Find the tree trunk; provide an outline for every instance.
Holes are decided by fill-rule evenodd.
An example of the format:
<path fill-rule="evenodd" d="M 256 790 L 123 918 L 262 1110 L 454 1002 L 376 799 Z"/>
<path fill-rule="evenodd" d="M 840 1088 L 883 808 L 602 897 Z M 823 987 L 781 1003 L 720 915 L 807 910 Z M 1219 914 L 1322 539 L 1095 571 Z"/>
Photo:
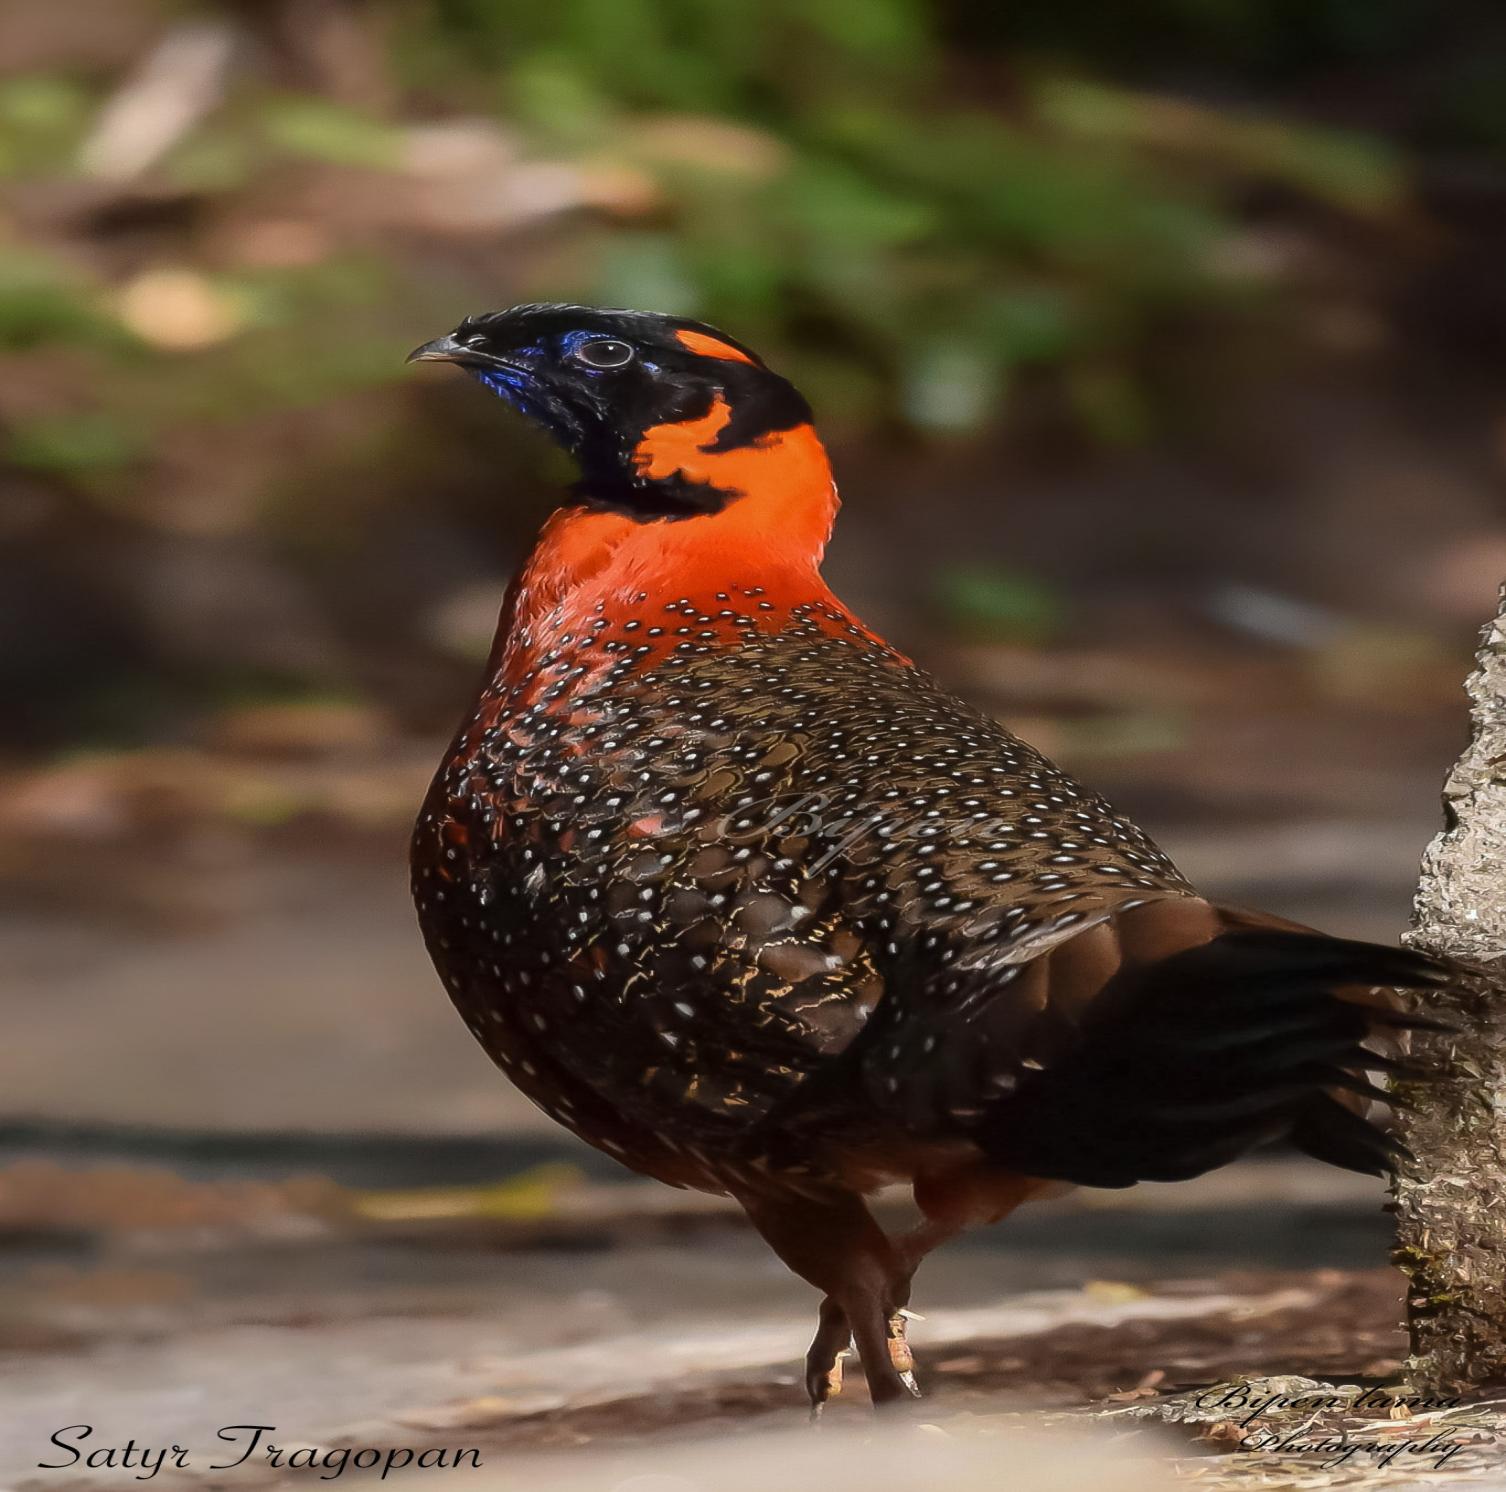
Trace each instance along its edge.
<path fill-rule="evenodd" d="M 1399 1232 L 1395 1260 L 1410 1278 L 1408 1309 L 1414 1382 L 1444 1391 L 1506 1381 L 1506 997 L 1484 986 L 1439 992 L 1429 1007 L 1459 1026 L 1458 1034 L 1414 1037 L 1414 1050 L 1435 1077 L 1403 1086 L 1412 1109 L 1399 1113 L 1398 1131 L 1416 1158 L 1403 1164 L 1394 1190 Z M 1444 785 L 1445 827 L 1426 850 L 1408 943 L 1425 951 L 1458 958 L 1506 979 L 1506 592 L 1503 587 L 1500 612 L 1486 630 L 1467 689 L 1472 705 L 1472 740 Z"/>

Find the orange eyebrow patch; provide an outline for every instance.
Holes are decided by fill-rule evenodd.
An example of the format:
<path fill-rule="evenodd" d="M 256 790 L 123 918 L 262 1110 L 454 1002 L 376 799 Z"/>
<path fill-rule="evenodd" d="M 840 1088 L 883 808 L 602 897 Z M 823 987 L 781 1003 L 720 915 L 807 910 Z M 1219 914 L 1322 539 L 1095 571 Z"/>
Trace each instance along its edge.
<path fill-rule="evenodd" d="M 689 350 L 701 355 L 754 365 L 754 359 L 738 348 L 713 336 L 692 330 L 677 330 L 675 336 Z"/>

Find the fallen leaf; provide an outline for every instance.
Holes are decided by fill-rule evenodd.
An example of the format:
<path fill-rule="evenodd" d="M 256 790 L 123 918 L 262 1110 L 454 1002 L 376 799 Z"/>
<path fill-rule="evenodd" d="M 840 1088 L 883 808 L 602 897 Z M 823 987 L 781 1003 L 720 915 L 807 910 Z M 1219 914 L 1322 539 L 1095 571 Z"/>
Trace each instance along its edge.
<path fill-rule="evenodd" d="M 1149 1298 L 1148 1292 L 1137 1286 L 1119 1281 L 1092 1280 L 1087 1282 L 1083 1287 L 1084 1294 L 1096 1301 L 1106 1304 L 1125 1304 Z"/>

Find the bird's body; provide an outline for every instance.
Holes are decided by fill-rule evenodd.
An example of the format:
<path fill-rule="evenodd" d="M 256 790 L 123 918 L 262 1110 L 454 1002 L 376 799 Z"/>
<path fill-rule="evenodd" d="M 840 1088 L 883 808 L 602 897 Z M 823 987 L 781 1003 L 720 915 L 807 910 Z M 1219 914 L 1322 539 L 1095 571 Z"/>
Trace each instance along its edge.
<path fill-rule="evenodd" d="M 910 1007 L 915 1032 L 891 1061 L 894 1073 L 925 1066 L 947 1025 L 970 1037 L 1017 1025 L 1019 1058 L 1047 1061 L 1062 1012 L 1030 1009 L 1012 983 L 1045 949 L 1123 905 L 1190 894 L 1187 885 L 1144 835 L 988 717 L 952 697 L 825 600 L 784 610 L 751 578 L 706 595 L 624 602 L 491 690 L 437 782 L 417 833 L 417 894 L 437 964 L 476 1037 L 530 1098 L 585 1139 L 662 1180 L 717 1190 L 848 1176 L 862 1149 L 877 1180 L 905 1178 L 901 1112 L 917 1108 L 914 1091 L 887 1105 L 883 1070 L 869 1104 L 850 1109 L 851 1134 L 825 1128 L 800 1138 L 761 1123 L 861 1035 L 886 995 Z M 1012 1069 L 984 1077 L 985 1091 L 931 1096 L 978 1109 Z M 948 1115 L 914 1115 L 933 1131 Z M 596 658 L 595 674 L 569 675 Z"/>
<path fill-rule="evenodd" d="M 486 683 L 425 801 L 414 840 L 414 887 L 424 933 L 442 979 L 477 1039 L 532 1101 L 587 1141 L 661 1181 L 735 1195 L 782 1258 L 828 1294 L 807 1380 L 818 1404 L 850 1330 L 877 1398 L 909 1379 L 899 1318 L 919 1256 L 960 1227 L 997 1218 L 1050 1181 L 1112 1185 L 1193 1175 L 1280 1135 L 1337 1164 L 1377 1169 L 1388 1143 L 1356 1113 L 1367 1035 L 1404 1022 L 1374 987 L 1437 982 L 1437 969 L 1416 955 L 1334 940 L 1204 901 L 1142 832 L 986 715 L 955 697 L 863 626 L 824 586 L 817 567 L 836 506 L 830 473 L 800 397 L 739 345 L 696 323 L 551 306 L 469 323 L 424 354 L 464 363 L 575 449 L 587 473 L 579 498 L 553 517 L 508 599 Z M 860 1199 L 892 1181 L 911 1182 L 927 1220 L 909 1240 L 886 1240 Z"/>

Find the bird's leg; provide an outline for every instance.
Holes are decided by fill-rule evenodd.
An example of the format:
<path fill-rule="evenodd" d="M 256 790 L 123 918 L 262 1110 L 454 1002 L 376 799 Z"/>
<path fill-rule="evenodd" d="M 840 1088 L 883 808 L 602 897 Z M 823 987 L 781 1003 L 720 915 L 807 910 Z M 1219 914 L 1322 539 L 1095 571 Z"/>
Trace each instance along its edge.
<path fill-rule="evenodd" d="M 962 1223 L 956 1220 L 930 1219 L 893 1241 L 900 1269 L 888 1295 L 890 1313 L 887 1324 L 889 1359 L 902 1384 L 911 1395 L 921 1397 L 921 1391 L 914 1375 L 914 1363 L 907 1339 L 908 1305 L 912 1278 L 920 1262 L 929 1252 L 962 1230 Z M 842 1385 L 842 1357 L 851 1345 L 852 1335 L 845 1311 L 834 1297 L 828 1296 L 821 1302 L 817 1331 L 806 1357 L 806 1388 L 812 1404 L 812 1419 L 818 1419 L 826 1402 L 840 1393 Z"/>
<path fill-rule="evenodd" d="M 898 1271 L 890 1291 L 890 1314 L 887 1325 L 890 1359 L 900 1380 L 911 1395 L 921 1397 L 921 1391 L 914 1375 L 913 1357 L 907 1339 L 908 1307 L 914 1274 L 925 1255 L 961 1231 L 962 1223 L 947 1219 L 928 1219 L 892 1241 L 898 1263 Z"/>
<path fill-rule="evenodd" d="M 872 1400 L 876 1406 L 904 1399 L 909 1392 L 891 1355 L 889 1321 L 895 1310 L 891 1294 L 902 1271 L 896 1251 L 856 1194 L 834 1192 L 819 1199 L 799 1196 L 746 1196 L 739 1199 L 759 1232 L 787 1265 L 828 1297 L 822 1308 L 820 1325 L 807 1360 L 807 1387 L 816 1409 L 830 1393 L 828 1358 L 834 1365 L 841 1329 L 837 1324 L 839 1312 L 849 1327 L 862 1364 Z M 814 1368 L 824 1369 L 816 1380 Z"/>
<path fill-rule="evenodd" d="M 906 1335 L 907 1311 L 914 1275 L 925 1256 L 973 1224 L 995 1222 L 1008 1213 L 1034 1184 L 1015 1178 L 1002 1178 L 985 1173 L 977 1178 L 956 1172 L 918 1177 L 913 1192 L 924 1219 L 913 1228 L 892 1241 L 899 1271 L 891 1288 L 891 1314 L 888 1324 L 890 1358 L 902 1383 L 914 1396 L 921 1396 Z"/>
<path fill-rule="evenodd" d="M 820 1304 L 817 1332 L 806 1358 L 806 1387 L 812 1402 L 812 1418 L 818 1419 L 825 1401 L 840 1394 L 842 1383 L 842 1358 L 852 1341 L 851 1329 L 840 1303 L 829 1295 Z M 889 1297 L 892 1312 L 887 1324 L 890 1361 L 908 1392 L 920 1398 L 921 1392 L 914 1376 L 914 1365 L 906 1337 L 907 1320 L 910 1314 L 905 1308 L 909 1292 L 908 1272 Z"/>
<path fill-rule="evenodd" d="M 899 1309 L 907 1305 L 913 1278 L 920 1264 L 928 1254 L 964 1230 L 965 1222 L 954 1218 L 928 1218 L 894 1240 L 894 1248 L 901 1265 L 900 1285 L 896 1292 Z"/>

